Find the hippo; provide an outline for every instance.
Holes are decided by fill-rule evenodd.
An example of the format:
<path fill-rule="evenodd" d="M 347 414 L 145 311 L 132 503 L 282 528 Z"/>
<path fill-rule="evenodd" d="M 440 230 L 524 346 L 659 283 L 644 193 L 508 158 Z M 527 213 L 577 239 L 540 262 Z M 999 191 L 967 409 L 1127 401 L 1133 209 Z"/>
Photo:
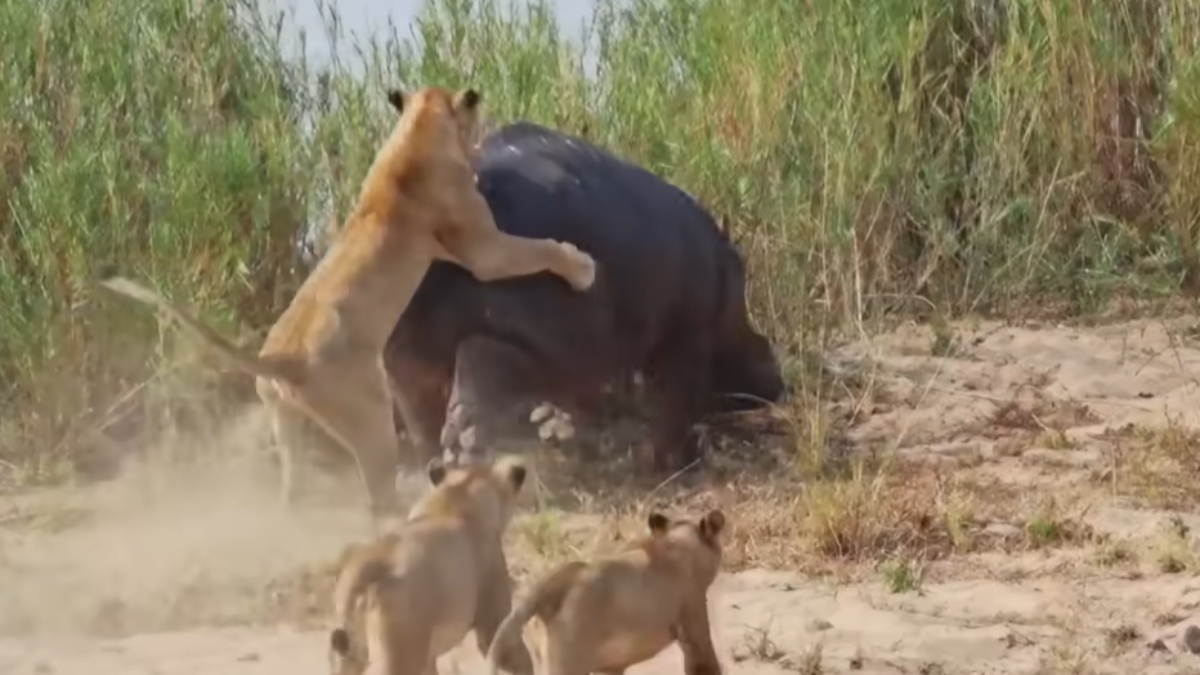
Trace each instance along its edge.
<path fill-rule="evenodd" d="M 637 372 L 644 378 L 652 409 L 652 470 L 673 470 L 693 463 L 699 451 L 692 424 L 711 412 L 758 407 L 779 401 L 786 387 L 770 342 L 751 325 L 745 303 L 745 264 L 725 231 L 693 197 L 651 172 L 578 138 L 530 122 L 518 122 L 497 129 L 482 140 L 476 166 L 477 183 L 502 231 L 519 236 L 569 241 L 597 260 L 597 280 L 590 290 L 577 293 L 547 273 L 484 283 L 450 263 L 434 262 L 390 338 L 384 356 L 395 385 L 398 413 L 413 445 L 427 457 L 443 448 L 457 453 L 491 445 L 517 418 L 542 401 L 580 417 L 595 409 L 604 385 Z"/>

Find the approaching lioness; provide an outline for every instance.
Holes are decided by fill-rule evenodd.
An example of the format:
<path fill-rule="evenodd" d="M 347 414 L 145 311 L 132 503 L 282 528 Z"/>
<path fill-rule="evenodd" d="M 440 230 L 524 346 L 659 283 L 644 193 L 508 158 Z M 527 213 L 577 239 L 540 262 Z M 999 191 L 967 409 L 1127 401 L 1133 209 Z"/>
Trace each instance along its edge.
<path fill-rule="evenodd" d="M 512 515 L 516 499 L 527 473 L 520 461 L 504 457 L 493 464 L 447 465 L 432 459 L 427 472 L 434 487 L 411 510 L 407 520 L 401 527 L 369 544 L 353 545 L 346 550 L 334 593 L 336 628 L 329 634 L 333 675 L 357 675 L 365 670 L 368 660 L 375 663 L 374 672 L 391 675 L 436 675 L 436 658 L 456 646 L 472 628 L 481 652 L 486 654 L 496 630 L 511 608 L 511 581 L 501 541 Z M 524 644 L 516 644 L 496 657 L 512 672 L 532 675 L 532 662 Z M 359 597 L 365 599 L 365 640 L 351 638 L 352 619 Z"/>
<path fill-rule="evenodd" d="M 712 510 L 698 524 L 684 520 L 672 521 L 662 514 L 652 513 L 648 519 L 650 535 L 617 554 L 591 562 L 573 561 L 560 566 L 538 582 L 498 628 L 488 656 L 492 675 L 506 668 L 502 655 L 510 654 L 520 639 L 521 628 L 535 615 L 541 619 L 544 629 L 540 660 L 544 675 L 588 675 L 595 672 L 618 675 L 628 667 L 650 659 L 675 640 L 679 642 L 683 655 L 687 675 L 719 675 L 721 669 L 712 643 L 706 595 L 720 568 L 722 552 L 719 536 L 725 523 L 722 511 Z"/>
<path fill-rule="evenodd" d="M 594 260 L 570 244 L 508 235 L 498 230 L 484 198 L 477 192 L 471 161 L 481 95 L 471 88 L 454 93 L 434 86 L 408 94 L 390 90 L 387 101 L 401 114 L 366 175 L 353 214 L 267 335 L 258 357 L 245 353 L 154 292 L 116 276 L 101 282 L 109 289 L 159 307 L 245 371 L 257 377 L 257 393 L 270 410 L 283 473 L 282 499 L 285 505 L 292 500 L 297 446 L 310 441 L 304 431 L 304 415 L 313 420 L 326 434 L 354 455 L 375 516 L 392 513 L 398 508 L 393 485 L 399 445 L 393 421 L 391 392 L 382 362 L 383 346 L 435 258 L 462 265 L 482 281 L 551 271 L 579 291 L 591 287 L 595 277 Z"/>

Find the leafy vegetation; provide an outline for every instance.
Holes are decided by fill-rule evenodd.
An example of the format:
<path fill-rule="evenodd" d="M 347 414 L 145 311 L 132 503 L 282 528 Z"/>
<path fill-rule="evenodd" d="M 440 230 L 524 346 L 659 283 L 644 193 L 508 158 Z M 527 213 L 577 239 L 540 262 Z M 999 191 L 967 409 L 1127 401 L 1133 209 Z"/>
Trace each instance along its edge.
<path fill-rule="evenodd" d="M 1200 6 L 1180 0 L 906 0 L 884 3 L 764 0 L 598 0 L 587 53 L 560 35 L 548 3 L 511 8 L 493 0 L 430 0 L 411 40 L 396 30 L 344 49 L 320 69 L 284 57 L 277 25 L 254 20 L 257 11 L 234 0 L 49 0 L 0 3 L 6 38 L 0 50 L 0 303 L 6 314 L 0 325 L 0 470 L 26 481 L 58 479 L 165 416 L 171 420 L 221 397 L 179 398 L 180 382 L 191 392 L 235 389 L 189 363 L 145 309 L 93 293 L 88 282 L 110 266 L 151 282 L 247 340 L 279 311 L 307 269 L 300 234 L 323 230 L 345 213 L 389 117 L 380 91 L 385 86 L 435 84 L 480 87 L 495 121 L 527 118 L 587 137 L 659 172 L 700 198 L 729 225 L 749 259 L 755 318 L 789 354 L 836 330 L 899 311 L 941 317 L 970 312 L 1014 313 L 1055 300 L 1071 311 L 1094 311 L 1116 295 L 1159 296 L 1196 288 L 1200 266 L 1196 248 L 1200 155 L 1191 144 L 1200 132 Z"/>

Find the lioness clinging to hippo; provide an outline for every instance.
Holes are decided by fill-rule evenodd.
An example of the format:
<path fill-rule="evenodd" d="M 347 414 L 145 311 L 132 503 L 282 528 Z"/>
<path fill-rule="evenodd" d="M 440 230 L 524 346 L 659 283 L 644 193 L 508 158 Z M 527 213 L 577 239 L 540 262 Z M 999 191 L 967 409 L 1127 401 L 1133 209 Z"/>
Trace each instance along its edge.
<path fill-rule="evenodd" d="M 482 98 L 478 90 L 428 87 L 415 91 L 390 90 L 385 97 L 395 112 L 392 130 L 376 153 L 347 222 L 269 331 L 258 354 L 241 350 L 181 307 L 139 283 L 114 275 L 100 282 L 109 290 L 160 308 L 245 373 L 255 376 L 258 395 L 270 411 L 282 470 L 282 503 L 292 503 L 297 466 L 292 454 L 325 436 L 355 458 L 377 525 L 399 513 L 400 504 L 391 483 L 395 472 L 397 440 L 387 374 L 380 360 L 387 341 L 432 262 L 439 260 L 462 267 L 473 278 L 489 280 L 548 271 L 573 292 L 582 292 L 594 283 L 594 260 L 571 245 L 547 240 L 525 240 L 498 230 L 484 200 L 475 188 L 471 160 Z M 319 434 L 308 434 L 314 422 Z"/>
<path fill-rule="evenodd" d="M 768 341 L 750 325 L 744 298 L 745 269 L 738 252 L 707 211 L 689 195 L 652 173 L 574 137 L 522 121 L 502 128 L 484 138 L 476 164 L 477 184 L 502 231 L 516 236 L 562 240 L 588 252 L 597 262 L 596 286 L 585 294 L 574 293 L 547 275 L 482 283 L 452 265 L 434 263 L 389 340 L 386 357 L 397 386 L 402 418 L 412 440 L 427 456 L 436 453 L 441 442 L 487 447 L 504 424 L 543 400 L 571 412 L 586 411 L 608 381 L 636 370 L 644 374 L 655 412 L 652 436 L 654 470 L 669 470 L 689 463 L 697 453 L 690 427 L 703 412 L 734 407 L 739 400 L 777 401 L 785 389 L 779 365 Z M 735 400 L 720 394 L 750 395 Z"/>

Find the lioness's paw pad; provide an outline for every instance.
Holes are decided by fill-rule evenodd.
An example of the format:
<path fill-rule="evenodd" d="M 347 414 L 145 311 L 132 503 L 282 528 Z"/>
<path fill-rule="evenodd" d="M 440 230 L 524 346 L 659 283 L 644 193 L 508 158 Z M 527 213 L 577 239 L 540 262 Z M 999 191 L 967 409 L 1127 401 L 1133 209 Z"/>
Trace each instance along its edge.
<path fill-rule="evenodd" d="M 573 268 L 568 280 L 574 289 L 580 291 L 587 290 L 594 284 L 596 275 L 596 263 L 592 256 L 582 251 L 572 244 L 567 242 L 559 242 L 559 246 L 562 248 Z"/>
<path fill-rule="evenodd" d="M 548 419 L 556 414 L 556 410 L 550 403 L 542 403 L 533 409 L 530 415 L 530 423 L 539 424 Z"/>

